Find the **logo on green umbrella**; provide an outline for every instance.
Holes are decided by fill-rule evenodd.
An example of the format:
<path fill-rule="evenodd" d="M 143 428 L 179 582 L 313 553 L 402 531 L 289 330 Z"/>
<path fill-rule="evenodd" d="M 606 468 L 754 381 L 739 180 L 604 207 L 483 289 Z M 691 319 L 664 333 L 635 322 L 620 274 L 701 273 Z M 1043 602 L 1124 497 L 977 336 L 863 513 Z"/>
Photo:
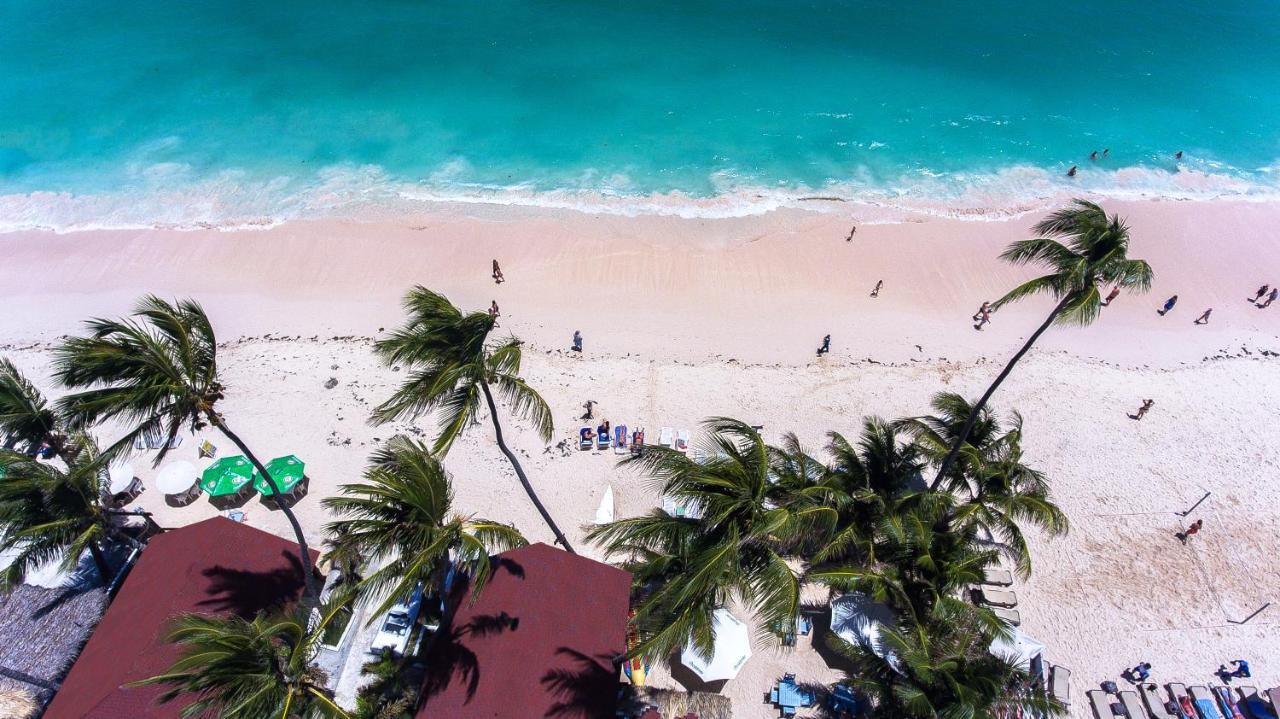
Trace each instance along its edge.
<path fill-rule="evenodd" d="M 286 494 L 292 491 L 304 478 L 305 463 L 293 455 L 274 458 L 265 465 L 265 467 L 270 476 L 282 493 Z M 254 487 L 261 495 L 270 496 L 274 493 L 264 477 L 254 474 Z"/>
<path fill-rule="evenodd" d="M 243 456 L 232 456 L 219 459 L 206 468 L 202 474 L 200 482 L 200 488 L 211 497 L 233 495 L 237 493 L 252 480 L 254 473 L 251 463 Z"/>

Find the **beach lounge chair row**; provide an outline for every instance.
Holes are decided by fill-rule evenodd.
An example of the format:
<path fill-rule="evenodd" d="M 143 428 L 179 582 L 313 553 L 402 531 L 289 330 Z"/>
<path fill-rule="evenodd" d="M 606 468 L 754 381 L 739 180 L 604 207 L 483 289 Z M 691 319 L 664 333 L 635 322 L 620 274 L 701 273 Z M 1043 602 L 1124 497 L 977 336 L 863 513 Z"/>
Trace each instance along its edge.
<path fill-rule="evenodd" d="M 1086 693 L 1096 719 L 1108 719 L 1117 716 L 1141 719 L 1278 719 L 1276 703 L 1280 696 L 1267 697 L 1259 693 L 1256 688 L 1247 686 L 1235 688 L 1223 686 L 1208 687 L 1199 685 L 1189 687 L 1180 683 L 1171 683 L 1166 685 L 1170 701 L 1166 702 L 1155 683 L 1142 683 L 1137 686 L 1137 692 L 1127 690 L 1116 692 L 1114 684 L 1103 685 L 1114 691 L 1092 690 Z M 1056 688 L 1058 667 L 1054 667 L 1050 682 L 1051 694 L 1065 704 L 1065 698 L 1059 696 Z M 1273 689 L 1270 693 L 1280 695 L 1280 689 Z"/>

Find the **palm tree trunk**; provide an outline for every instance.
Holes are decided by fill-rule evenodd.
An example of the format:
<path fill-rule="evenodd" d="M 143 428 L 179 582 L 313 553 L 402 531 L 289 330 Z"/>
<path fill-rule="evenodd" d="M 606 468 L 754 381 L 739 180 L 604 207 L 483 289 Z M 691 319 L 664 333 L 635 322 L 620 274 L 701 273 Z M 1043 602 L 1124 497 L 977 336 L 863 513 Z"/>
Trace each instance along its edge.
<path fill-rule="evenodd" d="M 505 444 L 496 406 L 487 382 L 481 381 L 480 385 L 484 394 L 491 416 L 495 432 L 496 443 L 513 467 L 527 494 L 548 526 L 549 526 L 559 543 L 571 554 L 576 554 L 561 531 L 537 496 L 528 479 L 522 467 L 512 451 Z"/>
<path fill-rule="evenodd" d="M 272 498 L 291 524 L 297 541 L 304 574 L 305 590 L 305 597 L 312 606 L 319 606 L 320 594 L 315 582 L 314 569 L 312 564 L 308 546 L 302 529 L 295 515 L 282 499 L 279 487 L 263 465 L 236 434 L 232 432 L 220 416 L 213 412 L 207 413 L 211 424 L 235 444 L 240 451 L 254 466 L 272 490 Z"/>
<path fill-rule="evenodd" d="M 106 583 L 111 580 L 111 569 L 101 549 L 96 542 L 88 542 L 89 551 L 103 582 Z"/>
<path fill-rule="evenodd" d="M 961 447 L 966 441 L 978 418 L 989 399 L 1009 375 L 1016 364 L 1030 349 L 1037 340 L 1052 324 L 1064 308 L 1074 297 L 1074 293 L 1066 296 L 1058 303 L 1046 319 L 1012 358 L 971 410 L 965 424 L 940 465 L 937 475 L 930 487 L 930 491 L 936 491 L 943 481 Z"/>

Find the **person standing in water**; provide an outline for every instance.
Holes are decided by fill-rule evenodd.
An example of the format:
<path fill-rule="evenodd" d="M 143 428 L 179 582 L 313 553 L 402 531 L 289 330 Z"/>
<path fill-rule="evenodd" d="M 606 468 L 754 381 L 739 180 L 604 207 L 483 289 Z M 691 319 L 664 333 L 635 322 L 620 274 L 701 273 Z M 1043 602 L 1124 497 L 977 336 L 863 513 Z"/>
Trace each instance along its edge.
<path fill-rule="evenodd" d="M 1092 161 L 1097 161 L 1098 159 L 1098 151 L 1095 150 L 1090 154 L 1089 159 Z"/>
<path fill-rule="evenodd" d="M 1177 151 L 1175 155 L 1175 159 L 1180 161 L 1183 157 L 1183 151 Z"/>
<path fill-rule="evenodd" d="M 1074 164 L 1066 173 L 1068 177 L 1075 177 L 1078 169 Z"/>

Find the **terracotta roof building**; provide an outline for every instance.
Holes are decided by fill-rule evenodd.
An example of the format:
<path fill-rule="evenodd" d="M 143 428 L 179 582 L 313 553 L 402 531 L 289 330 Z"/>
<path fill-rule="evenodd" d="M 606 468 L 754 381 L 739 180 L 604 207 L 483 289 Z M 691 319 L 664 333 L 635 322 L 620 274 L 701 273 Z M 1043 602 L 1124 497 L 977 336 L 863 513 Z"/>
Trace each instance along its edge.
<path fill-rule="evenodd" d="M 434 638 L 427 659 L 427 675 L 417 719 L 447 717 L 452 719 L 513 718 L 613 719 L 619 690 L 619 670 L 615 660 L 625 652 L 631 576 L 626 571 L 540 543 L 496 555 L 493 575 L 473 604 L 464 593 L 451 619 Z"/>
<path fill-rule="evenodd" d="M 177 648 L 165 641 L 172 619 L 181 613 L 234 614 L 249 618 L 259 612 L 296 602 L 303 590 L 303 576 L 295 543 L 219 516 L 162 534 L 150 540 L 43 716 L 48 719 L 177 719 L 185 702 L 179 699 L 164 705 L 155 702 L 164 689 L 158 686 L 126 687 L 130 683 L 157 675 L 167 669 L 178 656 Z"/>

